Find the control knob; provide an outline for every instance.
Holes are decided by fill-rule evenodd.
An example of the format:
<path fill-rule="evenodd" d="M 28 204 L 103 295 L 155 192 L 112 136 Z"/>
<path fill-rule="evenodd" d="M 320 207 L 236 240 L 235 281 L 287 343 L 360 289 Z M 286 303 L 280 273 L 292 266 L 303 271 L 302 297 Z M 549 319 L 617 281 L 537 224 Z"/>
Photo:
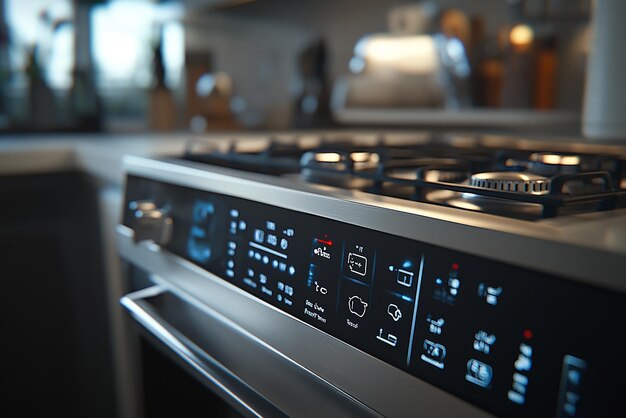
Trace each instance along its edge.
<path fill-rule="evenodd" d="M 151 241 L 159 245 L 165 245 L 171 241 L 173 230 L 173 221 L 171 216 L 169 207 L 164 207 L 160 208 L 152 201 L 145 200 L 143 201 L 133 201 L 129 203 L 129 209 L 133 210 L 132 219 L 132 228 L 134 231 L 134 242 Z"/>

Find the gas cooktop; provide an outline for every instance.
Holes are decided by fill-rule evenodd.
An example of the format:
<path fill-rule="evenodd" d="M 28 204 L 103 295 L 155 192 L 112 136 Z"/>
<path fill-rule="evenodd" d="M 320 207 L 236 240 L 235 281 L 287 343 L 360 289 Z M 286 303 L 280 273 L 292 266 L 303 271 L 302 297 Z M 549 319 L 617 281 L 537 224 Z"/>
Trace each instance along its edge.
<path fill-rule="evenodd" d="M 251 172 L 284 177 L 295 181 L 320 184 L 381 195 L 522 219 L 550 218 L 567 214 L 610 210 L 623 207 L 626 200 L 626 150 L 620 147 L 562 143 L 552 143 L 491 136 L 446 135 L 417 133 L 409 135 L 361 135 L 345 133 L 330 135 L 307 135 L 288 137 L 269 137 L 261 141 L 232 140 L 227 147 L 207 147 L 206 143 L 191 142 L 183 158 L 187 160 Z"/>

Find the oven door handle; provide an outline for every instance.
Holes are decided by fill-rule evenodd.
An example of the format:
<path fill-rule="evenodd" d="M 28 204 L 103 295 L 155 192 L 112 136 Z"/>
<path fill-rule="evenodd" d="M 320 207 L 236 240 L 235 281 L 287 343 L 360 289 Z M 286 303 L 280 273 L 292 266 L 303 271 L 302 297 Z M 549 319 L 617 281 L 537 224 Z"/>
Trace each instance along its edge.
<path fill-rule="evenodd" d="M 125 308 L 138 323 L 167 347 L 180 359 L 202 376 L 203 383 L 245 415 L 257 417 L 288 417 L 286 414 L 268 401 L 251 387 L 211 356 L 194 344 L 180 332 L 158 315 L 147 300 L 168 291 L 160 286 L 156 285 L 123 296 L 120 300 L 121 305 Z"/>

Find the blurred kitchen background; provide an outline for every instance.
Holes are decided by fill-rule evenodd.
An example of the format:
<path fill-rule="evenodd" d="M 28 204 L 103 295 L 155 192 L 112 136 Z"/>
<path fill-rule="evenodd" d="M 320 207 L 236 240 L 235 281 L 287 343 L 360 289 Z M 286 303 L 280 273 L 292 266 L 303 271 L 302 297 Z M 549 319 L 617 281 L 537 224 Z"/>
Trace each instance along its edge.
<path fill-rule="evenodd" d="M 48 132 L 146 132 L 151 131 L 206 132 L 240 130 L 324 129 L 341 125 L 464 127 L 558 130 L 567 133 L 579 133 L 589 42 L 590 0 L 486 0 L 469 2 L 458 0 L 417 1 L 375 0 L 178 0 L 0 0 L 0 132 L 6 134 Z"/>

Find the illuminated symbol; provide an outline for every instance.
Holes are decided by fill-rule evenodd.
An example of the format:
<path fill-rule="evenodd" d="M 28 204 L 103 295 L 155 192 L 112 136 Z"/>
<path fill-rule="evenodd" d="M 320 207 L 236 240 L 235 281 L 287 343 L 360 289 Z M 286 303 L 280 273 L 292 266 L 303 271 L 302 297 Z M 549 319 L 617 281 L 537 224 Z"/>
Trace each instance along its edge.
<path fill-rule="evenodd" d="M 478 296 L 485 299 L 487 303 L 493 306 L 496 306 L 498 302 L 498 298 L 503 290 L 501 287 L 496 287 L 498 288 L 488 286 L 480 282 L 478 289 Z"/>
<path fill-rule="evenodd" d="M 394 335 L 389 333 L 385 336 L 383 338 L 383 333 L 384 333 L 382 328 L 380 328 L 379 333 L 376 337 L 379 340 L 393 347 L 397 346 L 397 337 Z"/>
<path fill-rule="evenodd" d="M 278 243 L 278 239 L 276 235 L 272 234 L 268 234 L 267 237 L 266 241 L 269 245 L 276 246 Z"/>
<path fill-rule="evenodd" d="M 262 256 L 259 252 L 255 252 L 254 258 L 258 261 L 261 260 Z"/>
<path fill-rule="evenodd" d="M 347 261 L 349 268 L 351 272 L 365 277 L 367 270 L 367 258 L 363 256 L 353 253 L 349 253 Z"/>
<path fill-rule="evenodd" d="M 253 270 L 250 268 L 248 268 L 247 271 L 248 276 L 253 277 L 254 275 L 254 270 Z"/>
<path fill-rule="evenodd" d="M 290 285 L 285 285 L 285 293 L 290 296 L 292 296 L 294 292 L 293 287 L 289 286 Z"/>
<path fill-rule="evenodd" d="M 247 225 L 245 221 L 241 220 L 239 222 L 239 230 L 244 231 L 246 229 Z"/>
<path fill-rule="evenodd" d="M 328 246 L 333 246 L 333 244 L 332 240 L 326 240 L 318 238 L 316 238 L 313 240 L 317 243 L 319 243 Z"/>
<path fill-rule="evenodd" d="M 280 303 L 281 302 L 283 298 L 281 294 L 279 294 L 277 295 L 277 299 Z"/>
<path fill-rule="evenodd" d="M 266 227 L 268 230 L 275 231 L 276 229 L 276 223 L 268 220 L 267 222 L 266 220 Z"/>
<path fill-rule="evenodd" d="M 288 240 L 284 238 L 282 238 L 280 242 L 280 245 L 281 249 L 286 250 L 288 247 Z"/>
<path fill-rule="evenodd" d="M 387 312 L 395 322 L 399 321 L 402 317 L 402 313 L 398 306 L 392 303 L 390 303 L 387 308 Z"/>
<path fill-rule="evenodd" d="M 368 304 L 362 300 L 360 296 L 353 295 L 348 299 L 348 303 L 349 311 L 357 316 L 362 318 L 365 315 Z"/>
<path fill-rule="evenodd" d="M 230 269 L 234 268 L 234 261 L 232 260 L 228 260 L 227 264 L 228 268 L 232 268 Z"/>
<path fill-rule="evenodd" d="M 266 275 L 261 273 L 260 275 L 259 273 L 259 282 L 262 284 L 266 284 L 268 280 Z"/>
<path fill-rule="evenodd" d="M 587 368 L 587 362 L 579 358 L 569 355 L 565 355 L 563 359 L 563 365 L 557 411 L 561 412 L 556 416 L 577 416 L 580 397 L 580 389 L 581 381 Z"/>
<path fill-rule="evenodd" d="M 444 346 L 426 339 L 423 344 L 424 353 L 419 357 L 424 361 L 438 368 L 443 369 L 444 365 L 443 361 L 446 356 L 446 350 Z"/>
<path fill-rule="evenodd" d="M 230 212 L 230 216 L 234 218 L 238 217 L 239 215 L 239 214 L 238 210 L 234 209 L 233 208 Z"/>
<path fill-rule="evenodd" d="M 289 273 L 292 277 L 295 273 L 295 268 L 294 266 L 290 266 L 288 270 Z"/>
<path fill-rule="evenodd" d="M 467 372 L 465 376 L 466 380 L 477 385 L 481 387 L 488 387 L 492 380 L 493 374 L 493 370 L 491 366 L 475 359 L 470 359 L 467 364 Z"/>
<path fill-rule="evenodd" d="M 283 234 L 289 237 L 294 236 L 294 230 L 290 228 L 288 229 L 283 230 Z"/>
<path fill-rule="evenodd" d="M 234 277 L 234 271 L 230 269 L 229 269 L 227 270 L 226 271 L 226 275 L 231 278 Z"/>
<path fill-rule="evenodd" d="M 473 348 L 478 351 L 482 352 L 485 354 L 489 354 L 492 346 L 496 340 L 496 336 L 488 333 L 482 330 L 480 330 L 475 334 L 475 338 L 473 344 Z"/>
<path fill-rule="evenodd" d="M 248 252 L 248 256 L 251 258 L 253 258 L 255 253 L 254 251 L 250 249 Z"/>
<path fill-rule="evenodd" d="M 411 287 L 414 273 L 403 269 L 394 267 L 395 266 L 390 265 L 388 269 L 392 272 L 397 272 L 396 280 L 398 284 L 403 285 L 401 286 Z M 412 264 L 408 261 L 403 264 L 403 268 L 406 265 L 410 266 Z"/>
<path fill-rule="evenodd" d="M 460 283 L 459 279 L 455 278 L 449 278 L 448 283 L 449 287 L 449 291 L 452 296 L 456 296 L 458 292 L 458 289 L 460 285 Z"/>
<path fill-rule="evenodd" d="M 455 270 L 451 270 L 447 281 L 444 281 L 441 277 L 437 277 L 435 280 L 437 287 L 434 291 L 433 295 L 434 299 L 439 300 L 450 305 L 454 305 L 456 296 L 458 295 L 461 282 L 458 276 L 458 272 Z"/>
<path fill-rule="evenodd" d="M 278 268 L 279 264 L 279 262 L 278 261 L 274 259 L 273 261 L 272 259 L 272 265 L 274 268 Z"/>
<path fill-rule="evenodd" d="M 285 263 L 281 262 L 280 264 L 279 262 L 279 270 L 284 272 L 285 270 L 286 272 L 287 265 Z"/>
<path fill-rule="evenodd" d="M 527 371 L 531 369 L 532 365 L 532 347 L 526 344 L 522 343 L 520 346 L 520 353 L 517 359 L 514 364 L 516 370 L 521 371 Z"/>
<path fill-rule="evenodd" d="M 429 323 L 429 331 L 434 334 L 439 335 L 441 335 L 443 326 L 444 326 L 445 322 L 446 321 L 442 318 L 437 319 L 437 320 L 433 319 L 429 314 L 426 321 Z"/>
<path fill-rule="evenodd" d="M 254 234 L 254 240 L 257 242 L 262 243 L 264 239 L 264 231 L 260 229 L 255 229 Z"/>
<path fill-rule="evenodd" d="M 285 287 L 284 283 L 280 282 L 278 282 L 277 285 L 279 291 L 284 291 Z"/>
<path fill-rule="evenodd" d="M 269 257 L 266 255 L 265 254 L 262 258 L 262 260 L 264 264 L 268 264 L 269 262 Z"/>
<path fill-rule="evenodd" d="M 320 293 L 324 295 L 325 295 L 328 293 L 327 288 L 319 285 L 316 280 L 315 285 L 315 290 Z"/>

